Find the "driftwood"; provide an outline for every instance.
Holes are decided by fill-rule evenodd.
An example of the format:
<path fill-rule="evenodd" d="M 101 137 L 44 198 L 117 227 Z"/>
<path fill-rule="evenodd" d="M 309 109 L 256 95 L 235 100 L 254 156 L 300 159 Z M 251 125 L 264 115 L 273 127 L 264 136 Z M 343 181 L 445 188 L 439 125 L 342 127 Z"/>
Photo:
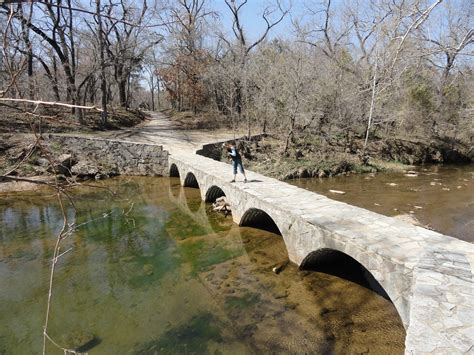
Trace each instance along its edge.
<path fill-rule="evenodd" d="M 226 214 L 232 213 L 231 212 L 231 207 L 229 203 L 227 201 L 224 195 L 223 197 L 216 198 L 216 200 L 213 204 L 213 210 L 218 212 L 222 212 Z"/>

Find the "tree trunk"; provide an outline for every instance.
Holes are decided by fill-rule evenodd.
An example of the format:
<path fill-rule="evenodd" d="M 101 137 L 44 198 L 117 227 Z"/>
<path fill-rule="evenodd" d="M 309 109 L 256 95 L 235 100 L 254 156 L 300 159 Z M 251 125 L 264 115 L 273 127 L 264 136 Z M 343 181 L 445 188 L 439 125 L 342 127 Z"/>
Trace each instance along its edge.
<path fill-rule="evenodd" d="M 28 95 L 30 100 L 34 100 L 35 94 L 33 78 L 33 53 L 32 46 L 29 35 L 29 29 L 26 23 L 22 21 L 21 23 L 22 35 L 23 40 L 26 47 L 27 63 L 28 87 Z M 21 5 L 19 5 L 18 10 L 22 18 L 23 16 L 23 9 Z M 29 17 L 27 22 L 30 22 L 31 18 L 31 12 Z"/>
<path fill-rule="evenodd" d="M 97 31 L 99 38 L 99 49 L 101 70 L 100 74 L 101 80 L 101 106 L 102 110 L 101 115 L 101 123 L 102 127 L 106 127 L 108 122 L 107 123 L 108 116 L 107 105 L 108 101 L 107 94 L 107 85 L 105 69 L 104 44 L 104 35 L 102 25 L 102 18 L 100 12 L 100 0 L 96 0 L 96 12 L 98 27 Z"/>
<path fill-rule="evenodd" d="M 376 50 L 375 56 L 376 54 L 375 63 L 373 77 L 372 93 L 368 120 L 367 126 L 364 143 L 362 153 L 364 156 L 365 154 L 371 127 L 374 109 L 375 108 L 376 92 L 377 71 L 378 67 L 378 54 Z"/>
<path fill-rule="evenodd" d="M 127 106 L 127 80 L 123 78 L 121 78 L 118 83 L 119 95 L 119 102 L 121 107 L 126 108 Z"/>

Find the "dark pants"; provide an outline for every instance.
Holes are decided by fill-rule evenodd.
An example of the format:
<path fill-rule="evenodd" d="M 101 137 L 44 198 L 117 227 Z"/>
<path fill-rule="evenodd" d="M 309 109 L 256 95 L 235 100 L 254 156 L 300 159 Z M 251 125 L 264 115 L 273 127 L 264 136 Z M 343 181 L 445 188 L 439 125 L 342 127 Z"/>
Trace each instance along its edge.
<path fill-rule="evenodd" d="M 239 169 L 242 174 L 244 173 L 244 169 L 241 160 L 233 160 L 232 162 L 233 170 L 233 174 L 235 175 L 237 174 L 237 170 L 239 167 Z"/>

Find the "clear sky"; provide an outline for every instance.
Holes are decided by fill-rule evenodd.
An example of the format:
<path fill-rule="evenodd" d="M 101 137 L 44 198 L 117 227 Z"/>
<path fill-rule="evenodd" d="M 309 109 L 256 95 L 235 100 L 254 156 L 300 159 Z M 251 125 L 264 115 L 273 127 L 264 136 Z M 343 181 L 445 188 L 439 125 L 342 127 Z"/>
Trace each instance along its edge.
<path fill-rule="evenodd" d="M 248 3 L 243 7 L 241 12 L 246 36 L 250 39 L 256 39 L 262 34 L 266 27 L 266 23 L 261 16 L 264 10 L 268 6 L 272 6 L 272 2 L 267 0 L 248 0 Z M 208 4 L 210 8 L 219 13 L 225 27 L 225 32 L 231 31 L 232 21 L 229 10 L 224 0 L 209 0 Z M 271 37 L 280 36 L 287 36 L 291 34 L 292 28 L 290 15 L 288 14 L 282 22 L 272 30 Z M 292 15 L 298 12 L 303 6 L 303 0 L 293 0 L 292 9 Z M 283 4 L 288 7 L 289 1 L 282 1 Z M 277 18 L 280 12 L 276 12 L 273 16 L 273 18 Z"/>
<path fill-rule="evenodd" d="M 291 3 L 291 11 L 279 25 L 272 29 L 270 34 L 270 38 L 277 36 L 286 37 L 291 36 L 293 30 L 292 19 L 300 20 L 309 18 L 308 7 L 315 9 L 322 9 L 324 6 L 324 0 L 280 0 L 284 7 L 288 8 Z M 267 26 L 261 16 L 265 8 L 269 6 L 275 6 L 276 0 L 249 0 L 242 8 L 242 18 L 247 37 L 251 39 L 255 39 L 259 37 Z M 446 30 L 447 23 L 446 22 L 449 15 L 450 9 L 463 10 L 473 13 L 473 0 L 445 0 L 430 14 L 430 19 L 425 25 L 429 22 L 433 27 L 432 31 L 437 32 Z M 211 9 L 219 13 L 224 26 L 222 31 L 227 32 L 231 32 L 232 21 L 229 10 L 224 0 L 207 0 L 207 6 Z M 341 6 L 346 3 L 360 7 L 364 7 L 366 0 L 332 0 L 331 9 L 332 13 L 341 11 Z M 433 0 L 426 0 L 423 4 L 427 6 L 435 2 Z M 237 0 L 239 4 L 243 0 Z M 322 20 L 323 14 L 319 14 Z M 274 16 L 278 16 L 278 12 Z"/>

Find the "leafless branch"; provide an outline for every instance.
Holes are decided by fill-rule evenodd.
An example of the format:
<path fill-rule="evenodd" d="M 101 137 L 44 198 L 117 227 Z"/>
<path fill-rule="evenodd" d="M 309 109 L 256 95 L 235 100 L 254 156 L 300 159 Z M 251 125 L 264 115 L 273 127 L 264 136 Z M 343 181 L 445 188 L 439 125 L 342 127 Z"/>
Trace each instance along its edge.
<path fill-rule="evenodd" d="M 82 109 L 95 110 L 100 112 L 103 111 L 99 108 L 95 106 L 86 106 L 76 105 L 58 102 L 52 102 L 37 100 L 20 99 L 8 98 L 0 98 L 0 102 L 15 102 L 26 103 L 36 105 L 57 106 L 63 107 L 74 108 Z"/>

